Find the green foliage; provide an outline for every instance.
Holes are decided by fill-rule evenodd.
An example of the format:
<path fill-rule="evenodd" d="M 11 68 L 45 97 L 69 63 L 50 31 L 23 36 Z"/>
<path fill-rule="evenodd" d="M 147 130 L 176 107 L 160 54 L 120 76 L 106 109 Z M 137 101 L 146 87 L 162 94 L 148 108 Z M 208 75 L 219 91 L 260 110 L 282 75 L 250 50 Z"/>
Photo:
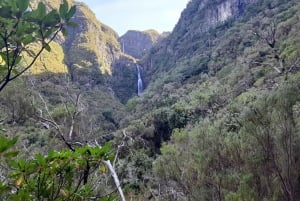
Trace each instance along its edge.
<path fill-rule="evenodd" d="M 251 201 L 258 200 L 257 195 L 253 188 L 254 184 L 255 185 L 253 176 L 251 175 L 244 175 L 241 179 L 239 187 L 240 188 L 236 191 L 238 192 L 232 192 L 226 195 L 225 200 L 228 201 Z"/>
<path fill-rule="evenodd" d="M 111 151 L 110 144 L 106 144 L 102 148 L 96 147 L 90 147 L 86 146 L 78 148 L 74 150 L 50 151 L 47 155 L 43 156 L 40 154 L 35 155 L 33 159 L 26 160 L 22 157 L 16 158 L 18 151 L 11 151 L 11 148 L 17 143 L 17 138 L 9 139 L 0 135 L 0 157 L 2 162 L 1 167 L 6 167 L 8 172 L 8 177 L 0 181 L 1 198 L 7 200 L 88 200 L 94 197 L 98 200 L 112 200 L 107 198 L 99 199 L 102 197 L 100 193 L 91 183 L 87 183 L 93 169 L 97 170 L 100 166 L 101 171 L 103 165 L 102 160 L 111 160 Z M 7 159 L 4 163 L 3 159 Z"/>
<path fill-rule="evenodd" d="M 143 150 L 139 150 L 131 153 L 125 158 L 119 161 L 118 168 L 118 170 L 120 178 L 123 178 L 124 184 L 124 189 L 125 193 L 132 193 L 137 195 L 139 194 L 147 188 L 147 185 L 152 176 L 149 171 L 152 167 L 152 163 L 153 159 L 149 157 L 147 151 Z"/>
<path fill-rule="evenodd" d="M 126 104 L 125 106 L 127 111 L 129 111 L 129 112 L 133 110 L 137 104 L 137 103 L 136 99 L 132 99 L 134 98 L 130 99 L 129 99 Z"/>
<path fill-rule="evenodd" d="M 12 123 L 16 123 L 20 125 L 23 125 L 26 121 L 30 121 L 30 120 L 36 113 L 36 109 L 33 105 L 29 97 L 30 97 L 30 90 L 26 89 L 23 88 L 25 82 L 21 80 L 16 80 L 15 82 L 7 87 L 3 90 L 1 95 L 0 98 L 1 106 L 2 104 L 1 111 L 2 115 L 6 115 L 2 118 L 7 120 L 7 122 Z"/>
<path fill-rule="evenodd" d="M 45 51 L 41 53 L 40 58 L 36 60 L 36 61 L 28 71 L 29 72 L 35 75 L 36 75 L 48 72 L 59 73 L 68 73 L 68 69 L 65 63 L 64 62 L 65 57 L 63 47 L 58 43 L 54 41 L 49 44 L 49 45 L 51 49 L 51 52 Z M 20 65 L 26 65 L 31 60 L 31 56 L 28 54 L 24 54 L 24 56 L 21 61 Z M 37 53 L 39 48 L 40 47 L 36 44 L 31 46 L 33 52 Z"/>
<path fill-rule="evenodd" d="M 19 153 L 16 151 L 10 151 L 10 150 L 16 143 L 18 139 L 18 137 L 14 137 L 13 139 L 9 139 L 1 135 L 0 138 L 0 157 L 1 157 L 7 158 L 14 157 Z"/>
<path fill-rule="evenodd" d="M 114 32 L 107 27 L 96 22 L 95 18 L 86 7 L 81 9 L 83 16 L 93 19 L 88 27 L 83 27 L 84 32 L 72 34 L 70 40 L 66 42 L 67 62 L 72 64 L 72 79 L 80 83 L 72 85 L 68 92 L 72 95 L 82 93 L 82 110 L 75 120 L 73 136 L 80 141 L 98 139 L 103 142 L 119 135 L 122 141 L 115 140 L 116 144 L 120 144 L 120 159 L 116 163 L 128 196 L 132 197 L 132 192 L 145 201 L 147 193 L 159 200 L 191 200 L 262 201 L 299 200 L 299 137 L 299 78 L 298 68 L 299 54 L 299 6 L 293 6 L 300 3 L 294 1 L 266 0 L 258 2 L 246 10 L 246 15 L 234 21 L 230 21 L 204 33 L 199 25 L 206 12 L 196 14 L 206 2 L 212 9 L 214 3 L 223 1 L 200 1 L 194 0 L 183 16 L 187 19 L 182 27 L 178 29 L 151 51 L 149 59 L 145 61 L 145 77 L 148 87 L 141 97 L 128 98 L 135 94 L 135 88 L 125 91 L 136 81 L 134 64 L 122 69 L 123 63 L 131 63 L 133 59 L 127 58 L 116 65 L 115 72 L 110 69 L 113 58 L 107 52 L 115 52 L 119 47 Z M 79 182 L 87 157 L 84 149 L 78 154 L 64 150 L 50 154 L 41 154 L 50 162 L 39 166 L 55 179 L 42 186 L 50 185 L 50 189 L 43 190 L 42 196 L 54 189 L 62 199 L 69 199 L 75 184 Z M 46 98 L 50 112 L 64 133 L 69 125 L 67 106 L 72 114 L 76 108 L 68 105 L 62 79 L 55 78 L 51 82 L 48 77 L 40 76 L 41 82 L 37 82 L 37 88 Z M 12 159 L 21 164 L 24 169 L 14 168 L 16 175 L 5 176 L 18 191 L 18 195 L 25 200 L 38 194 L 36 188 L 33 184 L 41 173 L 22 172 L 23 169 L 38 170 L 35 166 L 41 155 L 22 161 L 13 157 L 17 152 L 9 152 L 7 161 Z M 56 134 L 54 129 L 38 128 L 43 126 L 30 122 L 30 127 L 24 129 L 28 135 L 21 138 L 40 145 L 50 144 L 59 147 L 54 138 L 50 143 L 48 134 Z M 257 28 L 264 27 L 265 35 L 276 18 L 276 47 L 272 49 L 254 34 Z M 289 65 L 295 63 L 288 80 L 284 81 L 282 74 L 275 72 L 272 66 L 279 66 L 275 56 L 282 58 Z M 128 113 L 123 112 L 123 105 L 119 104 L 103 84 L 111 85 L 112 80 L 100 74 L 101 70 L 108 73 L 112 72 L 118 82 L 111 87 L 124 104 L 129 98 L 125 108 Z M 94 193 L 89 185 L 81 185 L 78 189 L 83 197 L 91 197 Z M 11 94 L 15 93 L 15 89 L 1 97 L 2 111 L 15 99 L 5 99 Z M 13 127 L 6 124 L 6 114 L 1 112 L 0 117 L 13 135 L 20 121 Z M 29 96 L 26 100 L 17 102 L 20 106 L 29 108 L 31 101 L 37 99 Z M 22 118 L 28 121 L 37 113 L 29 109 Z M 14 193 L 4 181 L 0 186 L 4 193 Z M 105 173 L 105 168 L 91 158 L 90 163 Z M 61 174 L 64 184 L 62 191 L 57 191 Z M 60 15 L 66 15 L 65 5 L 56 12 Z M 34 106 L 39 109 L 45 105 L 41 102 L 35 101 Z M 111 133 L 119 128 L 124 128 L 124 132 Z M 154 176 L 150 171 L 154 159 Z M 99 187 L 96 192 L 104 192 L 103 188 Z M 49 50 L 57 47 L 44 46 Z M 16 59 L 20 66 L 23 60 Z M 1 65 L 5 64 L 6 60 L 2 58 Z M 38 9 L 45 10 L 40 4 Z M 101 28 L 101 34 L 95 31 Z M 24 161 L 32 166 L 24 165 Z M 68 13 L 73 14 L 73 8 Z"/>
<path fill-rule="evenodd" d="M 285 40 L 283 44 L 282 45 L 281 56 L 287 61 L 292 61 L 298 58 L 299 56 L 300 49 L 299 48 L 300 44 L 300 40 L 298 39 L 288 39 L 290 40 Z"/>
<path fill-rule="evenodd" d="M 161 198 L 165 200 L 185 199 L 190 200 L 217 200 L 236 201 L 240 200 L 247 201 L 274 200 L 298 200 L 298 171 L 300 164 L 297 158 L 300 148 L 300 135 L 298 127 L 300 117 L 299 112 L 300 90 L 299 79 L 294 79 L 268 94 L 261 96 L 256 96 L 252 93 L 248 92 L 240 95 L 235 103 L 237 107 L 232 111 L 233 107 L 220 113 L 217 117 L 204 119 L 191 130 L 174 130 L 170 142 L 164 143 L 161 149 L 161 154 L 154 163 L 154 171 L 160 180 L 162 192 Z M 174 191 L 183 193 L 177 195 L 169 194 L 170 187 Z"/>
<path fill-rule="evenodd" d="M 133 58 L 128 56 L 121 58 L 120 59 L 116 64 L 115 62 L 114 66 L 113 71 L 111 79 L 112 89 L 113 89 L 116 96 L 117 96 L 121 103 L 126 104 L 126 102 L 131 101 L 128 99 L 133 98 L 133 100 L 135 95 L 136 97 L 137 91 L 137 75 L 136 64 Z"/>
<path fill-rule="evenodd" d="M 29 10 L 30 4 L 29 0 L 20 1 L 22 0 L 13 0 L 11 1 L 0 1 L 0 25 L 1 29 L 0 34 L 0 55 L 1 59 L 0 70 L 0 91 L 11 81 L 15 79 L 21 75 L 31 67 L 39 56 L 44 50 L 51 51 L 50 43 L 57 35 L 61 31 L 66 34 L 65 28 L 70 25 L 70 19 L 74 14 L 76 9 L 74 5 L 69 9 L 68 4 L 66 0 L 60 5 L 59 12 L 54 9 L 48 12 L 44 3 L 40 2 L 35 10 Z M 25 65 L 20 63 L 25 53 L 29 55 L 32 59 Z M 33 43 L 39 47 L 35 53 L 32 49 Z"/>

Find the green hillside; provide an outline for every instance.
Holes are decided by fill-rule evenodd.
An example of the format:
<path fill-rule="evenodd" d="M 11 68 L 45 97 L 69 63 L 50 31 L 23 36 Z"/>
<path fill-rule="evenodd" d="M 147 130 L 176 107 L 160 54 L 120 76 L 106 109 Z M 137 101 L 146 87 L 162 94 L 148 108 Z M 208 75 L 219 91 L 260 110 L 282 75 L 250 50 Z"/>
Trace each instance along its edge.
<path fill-rule="evenodd" d="M 126 156 L 124 160 L 144 161 L 141 167 L 149 167 L 148 159 L 153 160 L 155 179 L 145 183 L 128 181 L 128 185 L 149 189 L 150 182 L 155 193 L 159 187 L 160 193 L 157 197 L 161 200 L 298 200 L 297 182 L 299 163 L 297 159 L 299 147 L 297 126 L 299 122 L 298 108 L 299 102 L 299 49 L 300 45 L 299 28 L 299 1 L 266 1 L 245 5 L 243 12 L 221 23 L 213 25 L 204 32 L 195 28 L 200 22 L 199 15 L 207 9 L 213 10 L 224 1 L 217 1 L 208 6 L 203 5 L 201 1 L 190 1 L 174 31 L 166 39 L 151 50 L 148 58 L 143 61 L 148 88 L 141 97 L 129 100 L 126 106 L 131 112 L 132 116 L 127 117 L 123 122 L 128 135 L 137 140 L 132 150 L 139 146 L 144 154 L 136 153 L 136 158 Z M 147 180 L 150 173 L 137 165 L 134 179 L 138 181 Z"/>
<path fill-rule="evenodd" d="M 65 38 L 61 33 L 50 45 L 51 51 L 44 51 L 31 68 L 23 75 L 21 79 L 11 83 L 2 93 L 0 97 L 1 112 L 0 120 L 2 123 L 3 129 L 7 131 L 7 136 L 21 135 L 29 151 L 36 150 L 31 153 L 46 151 L 51 146 L 60 148 L 63 144 L 57 140 L 57 132 L 48 121 L 52 118 L 66 135 L 72 126 L 72 135 L 76 136 L 76 140 L 83 141 L 92 141 L 97 138 L 103 143 L 113 138 L 113 131 L 120 128 L 119 123 L 125 114 L 125 109 L 116 94 L 112 89 L 114 85 L 114 79 L 117 79 L 119 84 L 121 79 L 112 77 L 112 73 L 116 74 L 120 69 L 113 69 L 116 62 L 118 62 L 118 67 L 131 72 L 135 72 L 135 66 L 129 67 L 134 61 L 131 59 L 123 61 L 121 59 L 129 57 L 122 54 L 119 48 L 118 35 L 109 27 L 99 22 L 92 11 L 84 4 L 71 1 L 67 1 L 71 5 L 76 5 L 77 10 L 72 20 L 77 26 L 73 28 L 68 28 L 68 34 Z M 48 1 L 42 1 L 50 8 L 59 9 L 59 4 L 63 1 Z M 22 65 L 27 65 L 31 62 L 33 53 L 21 55 L 25 56 Z M 30 47 L 33 52 L 38 51 L 38 45 L 36 44 Z M 37 7 L 39 1 L 31 1 L 33 8 Z M 121 95 L 128 98 L 128 92 Z M 134 82 L 127 79 L 127 82 Z M 78 103 L 76 101 L 79 96 Z"/>
<path fill-rule="evenodd" d="M 65 43 L 66 52 L 68 65 L 74 70 L 84 68 L 92 68 L 97 69 L 103 74 L 107 73 L 110 74 L 112 73 L 111 65 L 114 60 L 118 58 L 120 53 L 120 49 L 119 44 L 117 40 L 118 36 L 112 29 L 105 25 L 99 22 L 96 18 L 95 14 L 84 4 L 80 3 L 76 3 L 77 7 L 77 12 L 73 20 L 80 25 L 74 30 L 69 30 L 70 34 Z"/>
<path fill-rule="evenodd" d="M 300 164 L 299 160 L 300 150 L 300 32 L 300 2 L 296 0 L 190 0 L 173 31 L 165 37 L 158 40 L 152 48 L 135 58 L 122 52 L 119 36 L 109 26 L 102 24 L 85 4 L 73 1 L 68 2 L 76 5 L 77 11 L 72 19 L 78 26 L 69 29 L 66 37 L 59 35 L 51 46 L 52 52 L 44 52 L 30 72 L 9 84 L 0 94 L 0 159 L 5 158 L 0 164 L 0 194 L 24 196 L 22 200 L 30 200 L 23 189 L 37 189 L 37 197 L 47 196 L 58 178 L 56 195 L 64 200 L 119 200 L 118 187 L 123 189 L 126 200 L 187 201 L 300 201 Z M 15 148 L 20 151 L 18 158 L 25 161 L 18 163 L 10 162 L 17 152 L 6 152 L 15 142 L 6 142 L 5 137 L 20 136 Z M 140 65 L 145 91 L 137 97 L 137 65 Z M 110 160 L 121 184 L 116 187 L 108 166 L 103 165 Z M 43 182 L 41 175 L 45 169 L 50 171 L 42 176 L 50 187 L 43 187 L 26 181 Z M 159 35 L 150 29 L 142 34 L 156 41 Z M 48 9 L 58 7 L 61 1 L 47 1 Z M 142 47 L 133 44 L 133 52 Z M 45 160 L 51 160 L 55 158 L 47 167 Z M 31 1 L 34 8 L 38 1 Z M 11 167 L 14 174 L 8 174 Z M 40 175 L 34 178 L 35 171 Z M 24 55 L 25 62 L 29 55 Z M 9 185 L 14 187 L 7 191 Z M 50 183 L 48 177 L 53 179 Z"/>

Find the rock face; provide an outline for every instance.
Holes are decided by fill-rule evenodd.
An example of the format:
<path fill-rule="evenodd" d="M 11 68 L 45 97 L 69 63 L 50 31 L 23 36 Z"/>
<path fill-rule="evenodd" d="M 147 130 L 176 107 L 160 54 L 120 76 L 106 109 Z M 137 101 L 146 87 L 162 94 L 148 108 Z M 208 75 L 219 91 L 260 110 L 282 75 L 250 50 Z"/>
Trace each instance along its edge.
<path fill-rule="evenodd" d="M 219 24 L 231 18 L 239 17 L 244 11 L 245 7 L 249 4 L 257 2 L 259 0 L 191 0 L 188 4 L 186 9 L 182 13 L 181 17 L 174 30 L 174 32 L 181 31 L 181 33 L 187 33 L 182 35 L 185 37 L 192 32 L 197 33 L 201 33 L 205 32 Z"/>
<path fill-rule="evenodd" d="M 64 50 L 64 61 L 67 66 L 73 81 L 79 82 L 85 85 L 93 85 L 101 83 L 103 84 L 105 79 L 106 74 L 111 75 L 113 70 L 112 67 L 112 63 L 120 57 L 121 51 L 118 39 L 118 34 L 108 26 L 98 21 L 94 13 L 90 10 L 86 4 L 71 0 L 67 0 L 70 5 L 76 5 L 76 12 L 72 20 L 78 26 L 74 28 L 68 28 L 68 35 L 64 38 L 61 33 L 55 40 Z M 42 0 L 48 7 L 58 9 L 61 2 L 60 0 Z M 40 0 L 31 0 L 32 7 L 36 7 Z"/>
<path fill-rule="evenodd" d="M 71 0 L 67 0 L 70 5 L 76 5 L 76 12 L 72 20 L 78 26 L 74 28 L 68 28 L 68 34 L 65 38 L 61 33 L 52 44 L 52 49 L 51 54 L 57 55 L 54 60 L 52 56 L 42 55 L 41 60 L 44 61 L 42 65 L 38 61 L 36 67 L 31 70 L 37 74 L 46 71 L 39 66 L 46 66 L 47 72 L 62 73 L 70 73 L 73 82 L 78 83 L 88 89 L 96 87 L 101 89 L 104 87 L 106 91 L 109 91 L 110 95 L 124 103 L 130 98 L 136 94 L 136 59 L 129 55 L 122 53 L 118 39 L 118 34 L 110 27 L 98 21 L 94 13 L 90 10 L 86 4 Z M 143 33 L 144 38 L 140 39 L 151 46 L 157 39 L 159 35 L 156 31 L 150 30 Z M 42 0 L 50 8 L 58 9 L 62 0 Z M 36 7 L 41 0 L 31 0 L 32 6 Z M 148 45 L 143 47 L 143 49 L 149 49 Z"/>
<path fill-rule="evenodd" d="M 180 46 L 188 40 L 194 40 L 202 36 L 202 34 L 207 32 L 211 29 L 223 24 L 230 19 L 237 18 L 243 13 L 247 5 L 258 2 L 260 0 L 191 0 L 188 4 L 186 9 L 182 13 L 180 19 L 176 25 L 173 32 L 170 36 L 170 43 L 174 46 Z"/>
<path fill-rule="evenodd" d="M 122 52 L 132 56 L 138 59 L 142 58 L 153 46 L 160 38 L 161 37 L 159 33 L 155 30 L 139 31 L 129 30 L 131 31 L 127 31 L 124 35 L 119 38 L 119 43 L 120 41 Z"/>
<path fill-rule="evenodd" d="M 151 52 L 144 61 L 143 65 L 147 71 L 146 82 L 150 82 L 153 78 L 153 75 L 162 71 L 166 71 L 174 65 L 179 60 L 183 58 L 187 58 L 191 56 L 192 52 L 196 52 L 201 48 L 197 42 L 206 33 L 220 25 L 225 24 L 230 19 L 238 18 L 244 12 L 248 5 L 261 1 L 259 0 L 191 0 L 188 4 L 186 8 L 181 14 L 181 16 L 172 33 L 161 42 L 154 47 Z M 188 51 L 190 54 L 186 55 Z"/>
<path fill-rule="evenodd" d="M 95 15 L 85 4 L 81 3 L 76 3 L 77 9 L 74 20 L 78 25 L 76 28 L 68 30 L 69 34 L 65 41 L 64 46 L 67 64 L 72 74 L 73 79 L 77 81 L 81 81 L 85 85 L 87 81 L 91 82 L 95 82 L 99 81 L 101 74 L 112 74 L 112 70 L 111 66 L 114 61 L 119 57 L 121 53 L 119 44 L 117 40 L 118 36 L 116 32 L 109 27 L 103 24 L 97 20 Z M 83 74 L 90 74 L 89 80 L 81 80 L 84 78 Z"/>

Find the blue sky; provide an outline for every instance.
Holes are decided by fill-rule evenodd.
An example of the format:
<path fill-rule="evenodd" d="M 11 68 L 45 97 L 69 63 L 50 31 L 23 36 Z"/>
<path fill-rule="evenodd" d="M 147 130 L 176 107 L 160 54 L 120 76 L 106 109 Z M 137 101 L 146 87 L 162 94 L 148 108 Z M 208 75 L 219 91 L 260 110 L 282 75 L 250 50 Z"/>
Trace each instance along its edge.
<path fill-rule="evenodd" d="M 167 31 L 172 31 L 177 22 L 179 18 L 181 13 L 186 6 L 189 0 L 77 0 L 87 4 L 93 11 L 101 22 L 113 28 L 119 35 L 123 35 L 127 30 L 139 30 L 141 31 L 149 29 L 154 29 L 160 32 Z"/>

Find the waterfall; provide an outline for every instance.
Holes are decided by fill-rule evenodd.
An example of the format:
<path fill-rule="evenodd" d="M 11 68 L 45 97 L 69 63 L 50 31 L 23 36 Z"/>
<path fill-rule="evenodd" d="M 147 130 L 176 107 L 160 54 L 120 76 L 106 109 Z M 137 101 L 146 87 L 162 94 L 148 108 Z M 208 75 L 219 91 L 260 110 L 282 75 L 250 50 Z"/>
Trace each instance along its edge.
<path fill-rule="evenodd" d="M 143 91 L 143 85 L 141 77 L 140 66 L 139 65 L 135 65 L 137 66 L 138 80 L 138 96 L 140 96 Z"/>

